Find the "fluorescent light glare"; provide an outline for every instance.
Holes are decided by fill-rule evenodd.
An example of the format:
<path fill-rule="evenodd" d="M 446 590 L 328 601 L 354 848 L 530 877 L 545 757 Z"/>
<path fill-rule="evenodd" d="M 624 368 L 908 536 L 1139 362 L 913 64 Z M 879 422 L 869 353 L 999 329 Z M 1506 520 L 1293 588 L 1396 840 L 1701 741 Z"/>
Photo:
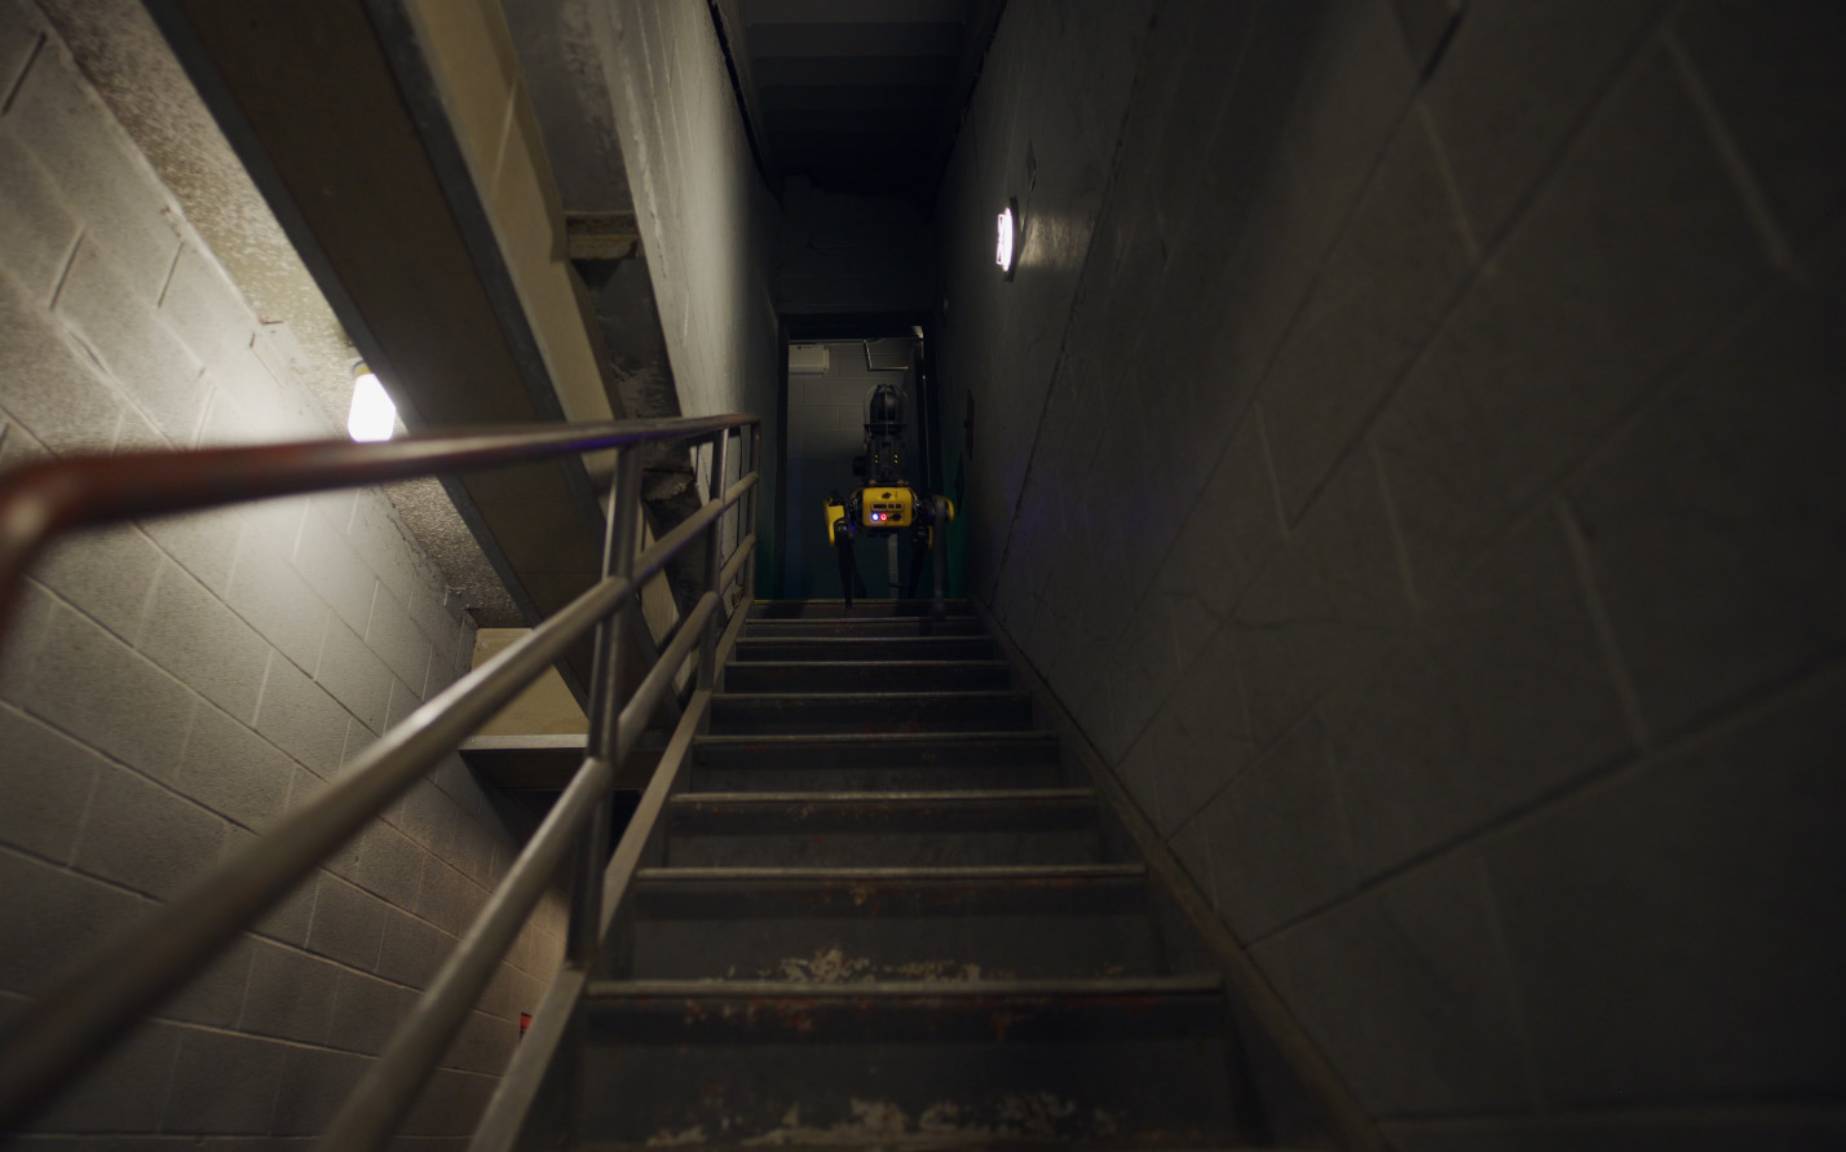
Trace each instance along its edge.
<path fill-rule="evenodd" d="M 348 423 L 349 436 L 355 441 L 364 442 L 386 441 L 393 437 L 396 425 L 396 408 L 374 373 L 366 371 L 356 377 Z"/>
<path fill-rule="evenodd" d="M 997 266 L 1005 273 L 1009 274 L 1013 271 L 1015 255 L 1015 242 L 1017 231 L 1015 216 L 1012 206 L 1008 205 L 997 215 L 997 228 L 995 257 Z"/>

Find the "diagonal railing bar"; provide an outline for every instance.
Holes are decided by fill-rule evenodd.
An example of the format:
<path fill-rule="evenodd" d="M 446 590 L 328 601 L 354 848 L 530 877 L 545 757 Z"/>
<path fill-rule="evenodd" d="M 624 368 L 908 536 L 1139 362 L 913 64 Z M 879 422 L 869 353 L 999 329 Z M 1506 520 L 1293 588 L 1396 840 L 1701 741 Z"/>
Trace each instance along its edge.
<path fill-rule="evenodd" d="M 277 497 L 514 465 L 651 443 L 676 442 L 752 424 L 753 418 L 734 414 L 681 420 L 639 420 L 584 424 L 539 425 L 424 432 L 381 443 L 329 440 L 237 447 L 136 452 L 107 456 L 73 456 L 21 465 L 0 478 L 0 629 L 21 578 L 49 540 L 66 531 Z"/>
<path fill-rule="evenodd" d="M 593 628 L 597 633 L 598 689 L 591 702 L 593 740 L 578 772 L 320 1144 L 341 1150 L 382 1148 L 430 1075 L 569 851 L 579 853 L 570 950 L 539 1015 L 547 1062 L 591 970 L 626 875 L 607 891 L 608 791 L 646 718 L 670 690 L 697 645 L 723 665 L 751 599 L 754 533 L 741 540 L 719 571 L 725 514 L 748 499 L 742 524 L 753 524 L 758 476 L 754 468 L 721 492 L 722 471 L 713 479 L 713 499 L 635 556 L 639 468 L 636 453 L 623 451 L 610 504 L 603 579 L 524 638 L 443 690 L 378 740 L 335 782 L 241 853 L 154 914 L 20 1015 L 0 1047 L 0 1129 L 10 1129 L 42 1107 L 126 1032 L 127 1025 L 163 1001 L 489 718 L 498 712 Z M 58 535 L 73 529 L 257 499 L 651 443 L 712 437 L 717 461 L 734 431 L 758 458 L 760 432 L 750 416 L 469 431 L 360 446 L 341 441 L 55 460 L 0 475 L 0 611 L 14 594 L 33 556 Z M 710 549 L 710 583 L 677 635 L 624 705 L 616 704 L 618 614 L 633 609 L 639 588 L 703 533 Z M 708 713 L 710 691 L 700 691 L 677 725 L 653 785 L 670 787 Z M 504 1084 L 475 1142 L 509 1148 L 530 1102 L 503 1108 Z M 742 589 L 721 644 L 716 639 L 726 592 L 741 580 Z M 517 1058 L 517 1097 L 544 1072 Z M 622 843 L 651 834 L 652 820 L 627 830 Z"/>
<path fill-rule="evenodd" d="M 469 1152 L 509 1152 L 516 1145 L 554 1057 L 565 1037 L 572 1012 L 589 976 L 584 970 L 567 966 L 556 974 L 529 1029 L 506 1069 L 469 1146 Z M 677 788 L 695 735 L 702 729 L 712 693 L 700 688 L 685 711 L 605 871 L 596 930 L 599 937 L 609 927 L 670 794 Z M 661 675 L 660 693 L 671 685 L 673 672 L 696 643 L 701 643 L 708 615 L 718 607 L 715 595 L 707 592 L 649 676 Z M 726 590 L 741 577 L 757 546 L 754 532 L 739 543 L 719 576 L 717 587 Z M 717 647 L 716 661 L 721 669 L 746 618 L 751 598 L 746 591 Z M 650 713 L 650 685 L 644 682 L 623 712 L 623 732 Z"/>

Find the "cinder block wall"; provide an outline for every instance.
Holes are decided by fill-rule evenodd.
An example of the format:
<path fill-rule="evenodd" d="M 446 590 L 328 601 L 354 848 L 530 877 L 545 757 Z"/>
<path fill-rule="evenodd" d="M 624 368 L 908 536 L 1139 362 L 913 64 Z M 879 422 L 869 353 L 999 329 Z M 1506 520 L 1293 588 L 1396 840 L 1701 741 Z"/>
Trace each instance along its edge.
<path fill-rule="evenodd" d="M 711 12 L 701 5 L 615 1 L 589 6 L 587 18 L 614 105 L 614 118 L 681 415 L 698 416 L 740 411 L 760 417 L 764 450 L 759 471 L 759 542 L 754 561 L 761 591 L 773 595 L 781 564 L 772 506 L 779 482 L 777 397 L 779 341 L 772 275 L 779 211 L 755 165 Z M 710 458 L 702 451 L 694 457 L 702 486 L 709 483 Z M 734 480 L 742 457 L 734 450 L 728 460 L 728 478 Z M 725 535 L 734 537 L 738 516 L 726 514 Z"/>
<path fill-rule="evenodd" d="M 972 584 L 1052 686 L 1228 926 L 1393 1142 L 1404 1149 L 1837 1146 L 1846 1001 L 1838 995 L 1846 746 L 1845 543 L 1846 124 L 1838 81 L 1846 7 L 1817 3 L 1467 2 L 1452 29 L 1446 0 L 1079 5 L 1013 0 L 989 58 L 941 197 L 946 414 L 976 396 Z M 1003 283 L 987 257 L 994 211 L 1019 197 L 1028 233 L 1017 279 Z"/>
<path fill-rule="evenodd" d="M 372 739 L 470 666 L 474 629 L 378 492 L 365 490 L 139 525 L 72 541 L 38 569 L 0 652 L 0 1005 L 10 1019 L 109 936 L 248 843 L 341 771 Z M 254 316 L 32 6 L 3 0 L 0 22 L 0 460 L 10 464 L 41 454 L 329 436 L 337 432 L 292 372 L 288 331 Z M 62 1137 L 97 1133 L 84 1149 L 145 1148 L 147 1136 L 315 1135 L 402 1017 L 517 849 L 516 831 L 457 760 L 448 761 L 135 1036 L 19 1146 L 75 1147 Z M 561 909 L 552 901 L 537 915 L 438 1075 L 409 1131 L 428 1138 L 465 1132 L 515 1043 L 518 1012 L 533 1009 L 561 947 Z"/>

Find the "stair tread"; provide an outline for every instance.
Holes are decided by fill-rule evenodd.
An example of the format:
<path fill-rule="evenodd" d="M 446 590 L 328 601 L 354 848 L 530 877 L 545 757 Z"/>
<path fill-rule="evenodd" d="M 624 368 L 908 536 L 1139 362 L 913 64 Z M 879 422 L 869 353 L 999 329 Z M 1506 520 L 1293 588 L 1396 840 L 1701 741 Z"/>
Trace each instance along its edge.
<path fill-rule="evenodd" d="M 1057 734 L 1048 731 L 1003 729 L 930 732 L 889 732 L 771 733 L 757 734 L 709 733 L 693 737 L 693 746 L 744 746 L 766 744 L 775 746 L 861 744 L 882 742 L 972 744 L 983 742 L 1029 743 L 1057 741 Z M 831 694 L 830 698 L 837 699 L 840 694 Z"/>
<path fill-rule="evenodd" d="M 873 999 L 901 1004 L 912 1001 L 985 1002 L 995 1000 L 1106 1001 L 1120 997 L 1216 995 L 1223 990 L 1222 978 L 1218 973 L 1203 972 L 1166 976 L 1055 978 L 1012 980 L 936 980 L 877 981 L 852 984 L 826 984 L 760 980 L 598 980 L 589 982 L 584 995 L 589 1002 L 667 999 L 734 999 L 749 998 L 833 1000 Z"/>
<path fill-rule="evenodd" d="M 897 606 L 930 606 L 935 602 L 928 598 L 906 597 L 856 597 L 852 601 L 853 605 L 867 608 Z M 842 605 L 846 603 L 842 597 L 808 597 L 807 598 L 763 599 L 756 602 L 760 606 L 821 606 Z M 965 597 L 949 597 L 944 600 L 945 605 L 952 607 L 969 605 L 970 601 Z"/>
<path fill-rule="evenodd" d="M 860 669 L 871 667 L 918 667 L 939 668 L 948 667 L 989 669 L 1010 667 L 1006 661 L 997 659 L 908 659 L 898 660 L 882 659 L 860 660 L 755 660 L 734 658 L 726 664 L 727 669 L 740 667 L 763 670 L 777 668 L 794 668 L 807 669 L 836 667 Z"/>
<path fill-rule="evenodd" d="M 879 646 L 893 644 L 963 643 L 991 639 L 984 635 L 967 636 L 963 635 L 936 636 L 920 633 L 887 636 L 766 635 L 764 634 L 740 636 L 740 643 L 811 645 L 819 647 L 847 645 Z"/>
<path fill-rule="evenodd" d="M 987 688 L 954 690 L 924 689 L 864 691 L 843 685 L 834 690 L 784 691 L 723 691 L 711 697 L 712 716 L 717 732 L 728 735 L 990 731 L 997 729 L 1033 731 L 1031 694 L 1017 689 Z"/>
<path fill-rule="evenodd" d="M 766 805 L 873 805 L 881 807 L 905 804 L 927 807 L 960 804 L 974 805 L 1042 802 L 1048 804 L 1095 803 L 1095 791 L 1089 788 L 1037 788 L 1025 789 L 866 791 L 834 792 L 808 791 L 680 793 L 669 802 L 676 807 L 734 807 Z"/>
<path fill-rule="evenodd" d="M 1073 1147 L 1069 1142 L 1050 1142 L 1035 1139 L 997 1140 L 985 1132 L 961 1136 L 930 1132 L 896 1135 L 880 1132 L 857 1139 L 843 1139 L 835 1132 L 818 1132 L 809 1140 L 777 1139 L 772 1146 L 790 1152 L 811 1152 L 863 1149 L 891 1152 L 914 1148 L 920 1152 L 940 1152 L 944 1149 L 1040 1149 L 1050 1146 Z M 1157 1136 L 1130 1135 L 1115 1139 L 1086 1141 L 1083 1147 L 1098 1152 L 1321 1152 L 1304 1147 L 1238 1143 L 1231 1144 L 1183 1140 L 1176 1145 Z M 570 1152 L 641 1152 L 664 1145 L 588 1139 L 572 1142 Z M 741 1137 L 733 1139 L 706 1139 L 673 1145 L 693 1149 L 753 1148 L 766 1146 L 760 1138 Z"/>
<path fill-rule="evenodd" d="M 927 617 L 933 614 L 935 603 L 929 600 L 895 599 L 855 599 L 849 609 L 843 600 L 811 599 L 804 600 L 757 601 L 751 608 L 751 619 L 833 618 L 846 616 L 864 618 Z M 944 600 L 943 607 L 945 614 L 969 617 L 977 615 L 968 600 Z"/>
<path fill-rule="evenodd" d="M 745 625 L 740 639 L 763 641 L 788 640 L 862 639 L 867 640 L 955 639 L 993 643 L 993 638 L 977 618 L 970 616 L 950 616 L 942 618 L 885 616 L 877 618 L 850 617 L 769 619 L 752 618 Z"/>
<path fill-rule="evenodd" d="M 1041 731 L 982 728 L 966 731 L 952 729 L 900 730 L 900 721 L 890 720 L 869 731 L 814 731 L 820 725 L 808 725 L 808 731 L 714 733 L 693 738 L 694 768 L 687 787 L 702 794 L 747 791 L 930 789 L 1055 786 L 1069 781 L 1057 734 Z"/>
<path fill-rule="evenodd" d="M 1145 865 L 1138 863 L 1111 864 L 1041 865 L 912 866 L 880 867 L 847 866 L 825 867 L 665 867 L 637 869 L 635 882 L 656 884 L 796 881 L 846 883 L 898 883 L 981 880 L 1021 882 L 1039 879 L 1145 879 Z"/>
<path fill-rule="evenodd" d="M 737 693 L 773 692 L 842 695 L 850 693 L 1004 690 L 1012 683 L 1012 669 L 1005 661 L 985 659 L 752 660 L 738 658 L 727 663 L 724 685 L 727 691 Z"/>
<path fill-rule="evenodd" d="M 1147 916 L 1148 882 L 1143 866 L 1021 866 L 795 867 L 791 866 L 664 868 L 639 871 L 631 888 L 634 943 L 626 964 L 604 972 L 610 978 L 767 980 L 779 983 L 1051 978 L 1161 974 L 1169 971 L 1157 932 Z"/>
<path fill-rule="evenodd" d="M 1029 694 L 1021 690 L 1009 689 L 974 689 L 970 690 L 922 690 L 867 692 L 722 692 L 713 695 L 714 703 L 735 700 L 757 702 L 780 700 L 820 701 L 831 704 L 860 699 L 871 701 L 896 700 L 1029 699 Z"/>
<path fill-rule="evenodd" d="M 879 651 L 891 649 L 970 648 L 992 648 L 993 640 L 985 636 L 937 636 L 918 633 L 895 636 L 840 636 L 798 635 L 794 636 L 748 635 L 739 637 L 738 652 L 760 648 L 783 648 L 793 651 Z M 989 656 L 969 656 L 962 659 L 995 659 Z"/>

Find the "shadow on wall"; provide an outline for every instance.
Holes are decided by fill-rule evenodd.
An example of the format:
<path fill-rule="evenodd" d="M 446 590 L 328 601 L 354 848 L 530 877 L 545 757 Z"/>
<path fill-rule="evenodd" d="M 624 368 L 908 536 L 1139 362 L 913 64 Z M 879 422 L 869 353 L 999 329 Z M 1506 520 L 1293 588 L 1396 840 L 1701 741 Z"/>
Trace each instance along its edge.
<path fill-rule="evenodd" d="M 1266 9 L 1269 40 L 1253 45 L 1253 5 L 1119 5 L 1105 20 L 1073 21 L 1058 6 L 1014 3 L 1006 14 L 944 186 L 939 222 L 946 284 L 941 353 L 944 415 L 979 415 L 971 440 L 945 435 L 946 473 L 968 472 L 969 581 L 1095 741 L 1120 758 L 1127 740 L 1103 736 L 1123 726 L 1122 708 L 1171 686 L 1176 669 L 1147 666 L 1211 635 L 1213 620 L 1159 620 L 1149 636 L 1130 636 L 1137 605 L 1223 447 L 1226 429 L 1251 406 L 1264 341 L 1281 322 L 1271 313 L 1241 314 L 1267 285 L 1298 298 L 1309 268 L 1304 255 L 1338 219 L 1326 208 L 1309 217 L 1281 211 L 1299 174 L 1288 135 L 1349 111 L 1326 106 L 1327 26 L 1343 17 L 1316 3 Z M 1253 1058 L 1279 1135 L 1304 1136 L 1322 1124 L 1275 1059 Z M 993 213 L 1017 197 L 1025 228 L 1017 270 L 1008 281 L 993 264 Z M 1242 703 L 1200 699 L 1201 715 L 1242 727 Z M 1336 175 L 1347 190 L 1363 179 L 1372 157 L 1361 153 Z M 1356 39 L 1378 32 L 1375 20 L 1346 34 Z M 1363 118 L 1367 124 L 1399 114 L 1388 107 Z"/>
<path fill-rule="evenodd" d="M 1255 55 L 1245 49 L 1252 8 L 1221 4 L 1202 17 L 1177 4 L 1153 19 L 1151 5 L 1119 5 L 1103 20 L 1077 21 L 1042 5 L 1022 4 L 1006 14 L 944 186 L 938 229 L 946 244 L 941 378 L 945 413 L 966 413 L 968 390 L 978 391 L 980 447 L 968 483 L 971 580 L 1003 614 L 1016 607 L 1029 619 L 1056 583 L 1057 601 L 1083 603 L 1101 634 L 1118 636 L 1175 527 L 1219 451 L 1224 425 L 1250 401 L 1256 371 L 1233 375 L 1207 370 L 1214 359 L 1255 360 L 1259 316 L 1225 322 L 1225 292 L 1269 279 L 1303 247 L 1299 227 L 1257 228 L 1251 205 L 1281 199 L 1293 177 L 1285 139 L 1290 120 L 1312 116 L 1313 49 L 1324 6 L 1291 4 L 1279 17 L 1293 26 Z M 1007 282 L 992 264 L 993 216 L 1009 197 L 1019 198 L 1024 226 L 1018 273 Z M 1226 71 L 1262 97 L 1230 108 Z M 1082 92 L 1059 96 L 1069 74 L 1087 77 Z M 1013 561 L 1012 587 L 1013 605 L 998 584 Z M 1164 67 L 1136 67 L 1160 55 Z"/>
<path fill-rule="evenodd" d="M 1846 1030 L 1819 967 L 1846 863 L 1813 812 L 1839 809 L 1823 773 L 1840 741 L 1842 627 L 1821 584 L 1846 580 L 1832 448 L 1846 430 L 1838 383 L 1846 188 L 1834 93 L 1840 9 L 1831 5 L 1469 4 L 1451 34 L 1414 0 L 1252 5 L 1183 0 L 1070 16 L 1073 6 L 1009 3 L 943 188 L 943 411 L 981 411 L 969 493 L 973 584 L 1358 1100 L 1402 1147 L 1672 1143 L 1674 1134 L 1728 1132 L 1818 1147 L 1840 1139 L 1839 1118 L 1738 1101 L 1812 1101 L 1846 1087 L 1824 1038 Z M 1018 197 L 1028 232 L 1018 277 L 1002 282 L 986 253 L 994 211 Z"/>

